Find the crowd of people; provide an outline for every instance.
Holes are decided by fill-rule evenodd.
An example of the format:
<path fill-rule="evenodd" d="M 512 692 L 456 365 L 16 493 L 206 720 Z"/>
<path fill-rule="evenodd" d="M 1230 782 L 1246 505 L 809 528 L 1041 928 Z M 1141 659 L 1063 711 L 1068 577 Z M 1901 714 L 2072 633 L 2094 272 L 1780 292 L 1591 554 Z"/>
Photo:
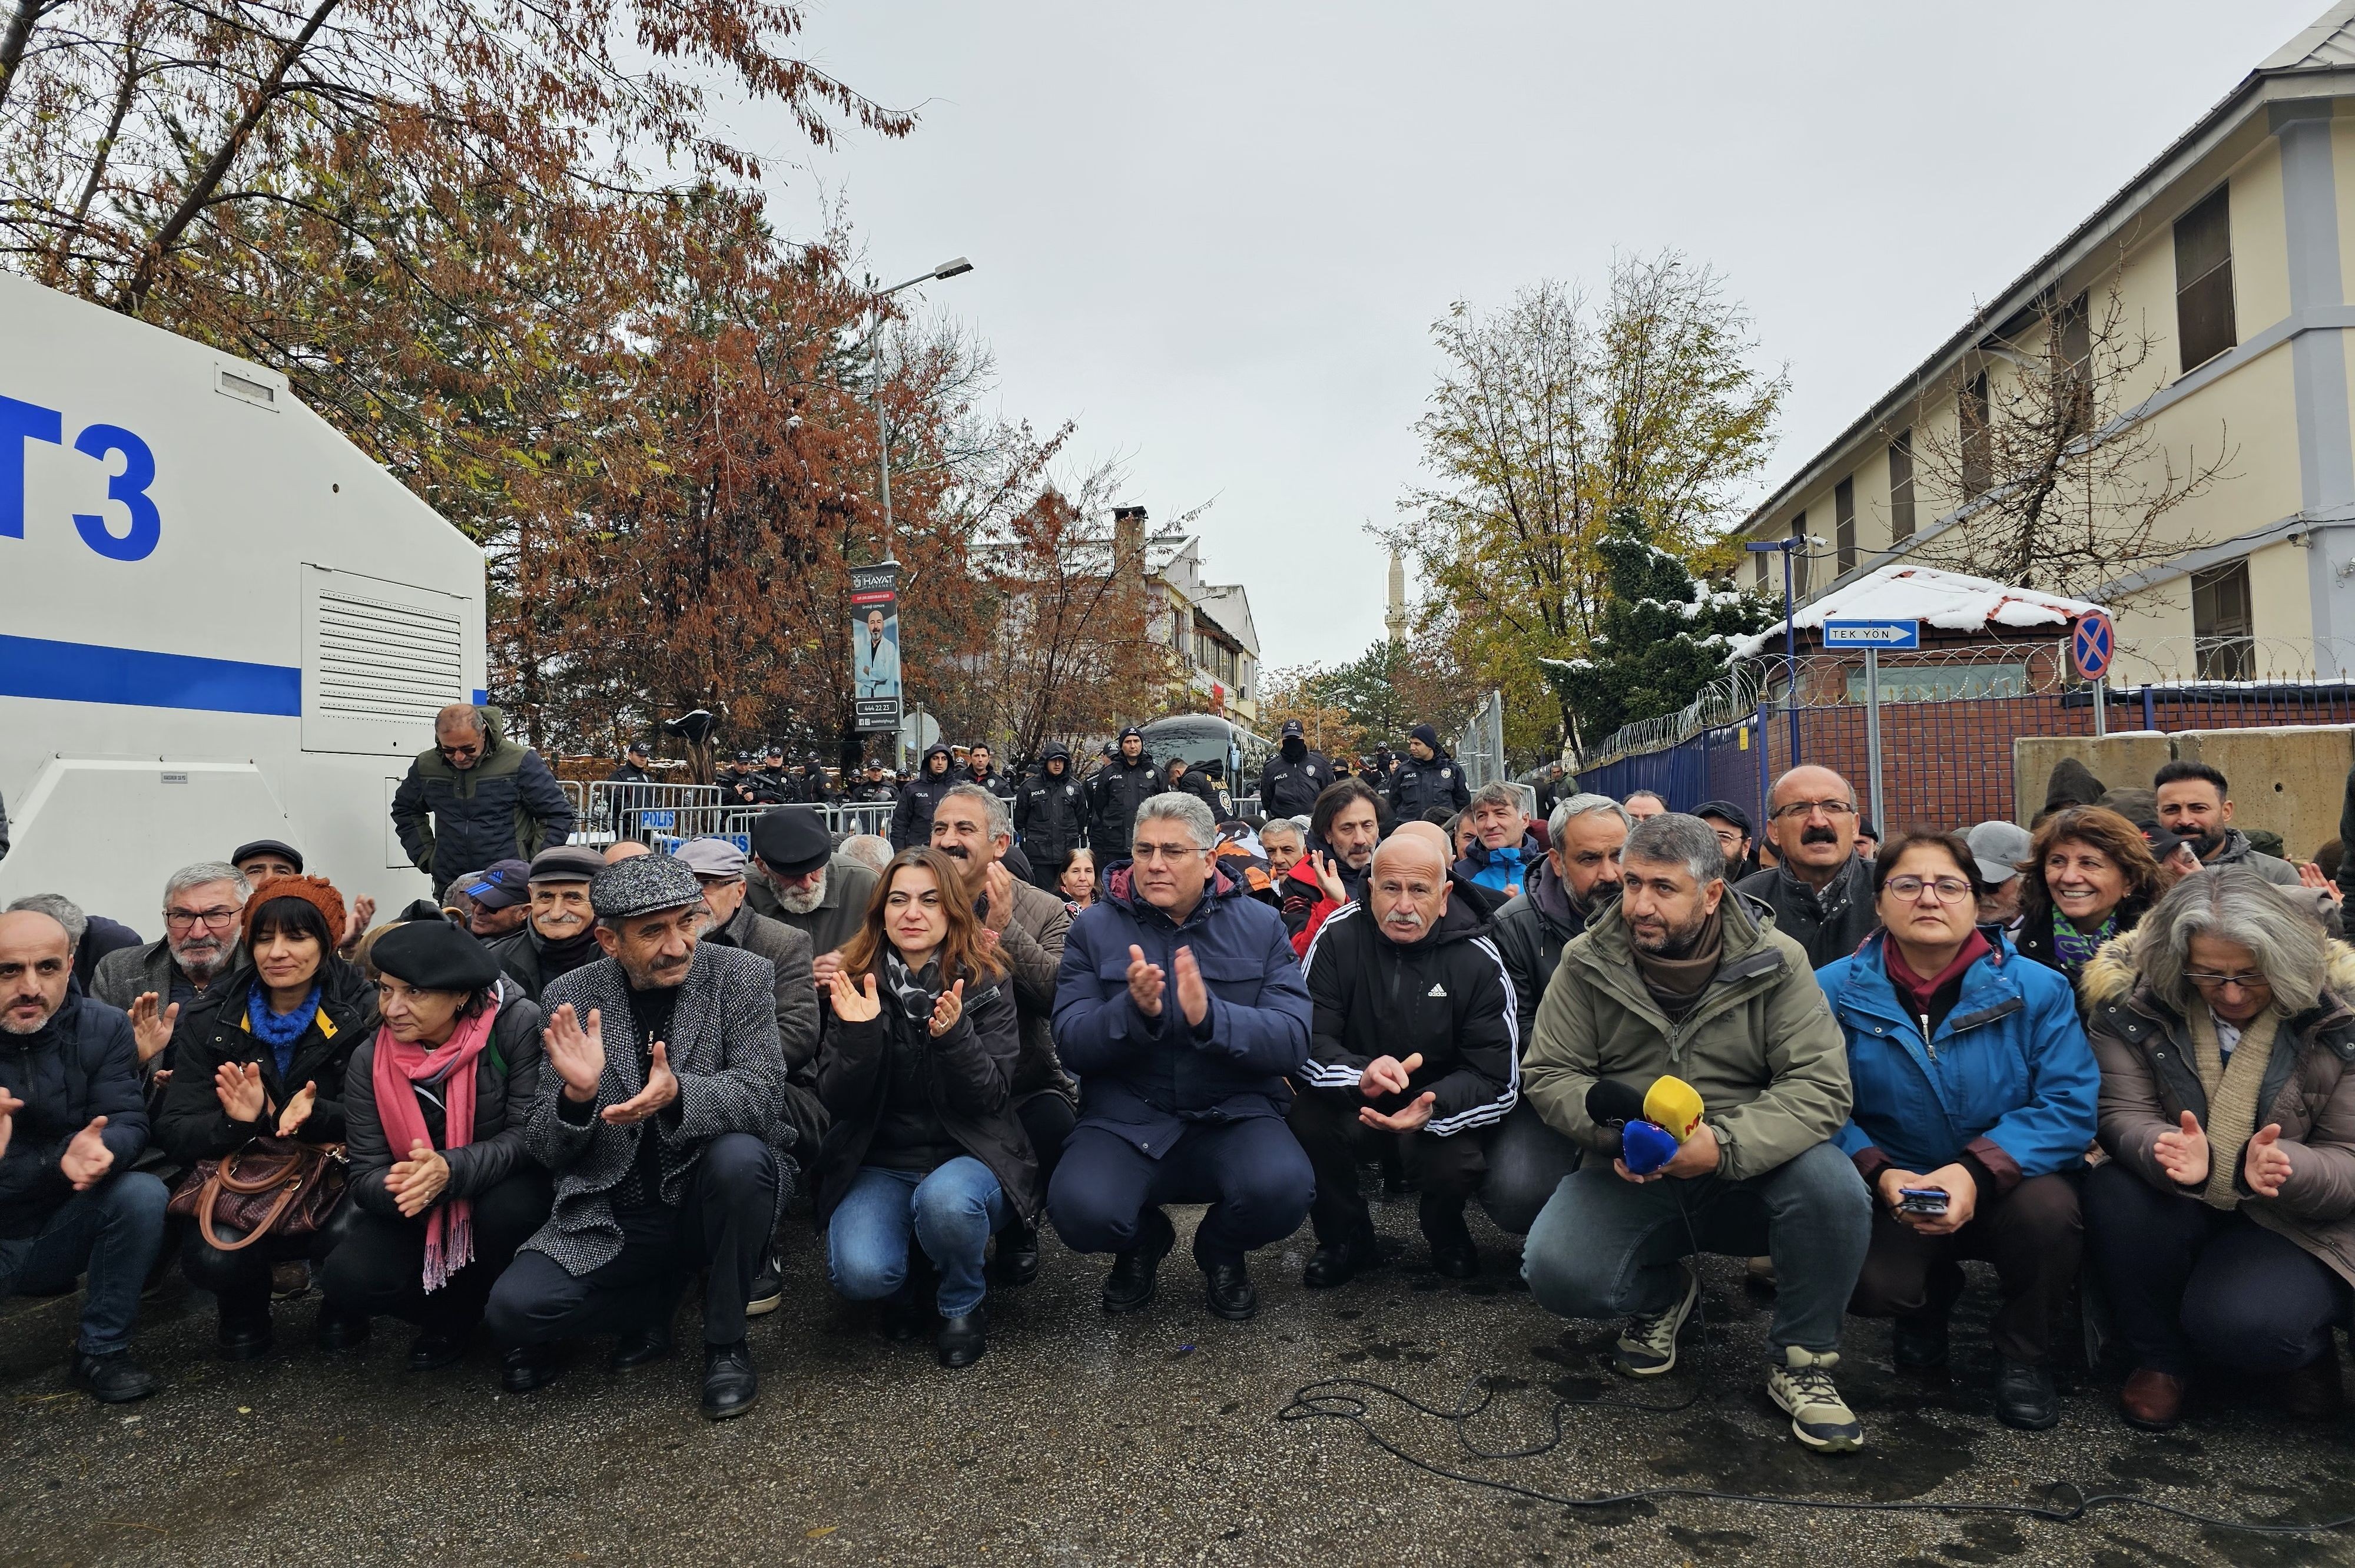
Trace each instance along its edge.
<path fill-rule="evenodd" d="M 2335 1413 L 2355 1280 L 2355 954 L 2343 944 L 2336 869 L 2271 856 L 2234 825 L 2229 782 L 2211 766 L 2171 762 L 2145 787 L 2111 788 L 2067 763 L 2033 824 L 1916 825 L 1881 839 L 1838 773 L 1800 765 L 1774 781 L 1760 824 L 1740 804 L 1584 794 L 1560 773 L 1475 787 L 1426 726 L 1373 778 L 1309 750 L 1293 724 L 1242 812 L 1216 772 L 1150 758 L 1132 728 L 1084 781 L 1059 744 L 1009 782 L 982 749 L 932 749 L 879 837 L 842 839 L 784 787 L 773 751 L 743 840 L 581 835 L 543 764 L 483 710 L 457 707 L 393 799 L 394 826 L 436 893 L 381 921 L 285 842 L 261 841 L 164 875 L 157 941 L 43 893 L 0 912 L 0 1294 L 85 1288 L 70 1376 L 101 1401 L 138 1400 L 159 1385 L 131 1352 L 143 1296 L 175 1267 L 214 1299 L 224 1359 L 269 1354 L 282 1302 L 315 1291 L 317 1349 L 347 1351 L 388 1317 L 413 1325 L 408 1366 L 430 1372 L 487 1338 L 518 1394 L 560 1375 L 571 1343 L 602 1337 L 618 1371 L 672 1356 L 676 1308 L 700 1278 L 704 1413 L 724 1420 L 758 1401 L 751 1320 L 783 1307 L 785 1250 L 819 1245 L 832 1289 L 954 1370 L 986 1354 L 990 1296 L 1037 1277 L 1044 1233 L 1105 1260 L 1103 1311 L 1147 1310 L 1177 1237 L 1168 1205 L 1207 1204 L 1190 1243 L 1209 1310 L 1236 1323 L 1257 1313 L 1252 1254 L 1310 1224 L 1304 1286 L 1331 1290 L 1381 1264 L 1366 1184 L 1413 1194 L 1432 1269 L 1457 1280 L 1484 1269 L 1469 1206 L 1511 1239 L 1537 1305 L 1565 1318 L 1621 1320 L 1613 1365 L 1638 1380 L 1672 1371 L 1702 1294 L 1696 1253 L 1732 1255 L 1774 1298 L 1764 1384 L 1805 1445 L 1846 1452 L 1866 1439 L 1836 1380 L 1849 1317 L 1889 1317 L 1900 1369 L 1944 1368 L 1966 1261 L 1992 1268 L 1995 1409 L 2013 1427 L 2052 1427 L 2064 1323 L 2080 1311 L 2124 1352 L 2123 1417 L 2173 1426 L 2202 1367 L 2264 1381 L 2293 1413 Z"/>

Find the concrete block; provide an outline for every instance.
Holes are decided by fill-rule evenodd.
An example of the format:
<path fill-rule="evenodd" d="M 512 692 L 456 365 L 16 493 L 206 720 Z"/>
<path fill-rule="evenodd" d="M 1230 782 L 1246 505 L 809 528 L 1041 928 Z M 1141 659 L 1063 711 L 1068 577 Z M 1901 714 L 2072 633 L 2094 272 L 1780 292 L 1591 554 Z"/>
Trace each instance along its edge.
<path fill-rule="evenodd" d="M 2170 737 L 2152 731 L 2136 731 L 2096 739 L 2089 736 L 2018 737 L 2013 741 L 2014 800 L 2012 819 L 2025 827 L 2041 812 L 2052 773 L 2064 758 L 2075 758 L 2109 787 L 2147 787 L 2154 772 L 2175 755 Z"/>
<path fill-rule="evenodd" d="M 2355 726 L 2295 726 L 2257 729 L 2191 731 L 2171 736 L 2178 759 L 2206 763 L 2226 775 L 2234 806 L 2233 826 L 2244 830 L 2269 829 L 2282 835 L 2293 863 L 2308 859 L 2321 844 L 2337 837 L 2348 773 L 2355 760 Z"/>

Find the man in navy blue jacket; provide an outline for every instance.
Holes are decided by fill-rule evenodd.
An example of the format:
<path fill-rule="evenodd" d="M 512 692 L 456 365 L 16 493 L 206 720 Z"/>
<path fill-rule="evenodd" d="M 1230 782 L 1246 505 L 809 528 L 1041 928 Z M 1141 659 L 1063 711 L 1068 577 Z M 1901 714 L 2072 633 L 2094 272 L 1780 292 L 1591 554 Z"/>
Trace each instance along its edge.
<path fill-rule="evenodd" d="M 1244 1264 L 1247 1252 L 1290 1235 L 1304 1221 L 1314 1191 L 1313 1169 L 1284 1120 L 1293 1097 L 1285 1075 L 1298 1075 L 1308 1057 L 1312 1008 L 1282 917 L 1214 867 L 1217 830 L 1209 808 L 1191 795 L 1166 794 L 1148 797 L 1134 817 L 1131 859 L 1108 868 L 1106 896 L 1071 923 L 1058 977 L 1053 1034 L 1060 1059 L 1082 1081 L 1080 1116 L 1051 1181 L 1048 1206 L 1058 1232 L 1073 1250 L 1116 1254 L 1102 1296 L 1107 1312 L 1136 1311 L 1153 1299 L 1158 1265 L 1176 1240 L 1162 1204 L 1209 1202 L 1192 1245 L 1213 1313 L 1237 1322 L 1254 1316 L 1258 1301 Z"/>
<path fill-rule="evenodd" d="M 71 983 L 73 949 L 65 927 L 49 914 L 30 910 L 0 914 L 0 1297 L 20 1290 L 45 1293 L 68 1289 L 87 1268 L 89 1280 L 72 1370 L 72 1380 L 102 1402 L 119 1403 L 146 1396 L 157 1385 L 128 1353 L 143 1287 L 162 1242 L 167 1193 L 156 1176 L 130 1168 L 147 1141 L 148 1128 L 133 1029 L 124 1012 L 82 995 Z"/>

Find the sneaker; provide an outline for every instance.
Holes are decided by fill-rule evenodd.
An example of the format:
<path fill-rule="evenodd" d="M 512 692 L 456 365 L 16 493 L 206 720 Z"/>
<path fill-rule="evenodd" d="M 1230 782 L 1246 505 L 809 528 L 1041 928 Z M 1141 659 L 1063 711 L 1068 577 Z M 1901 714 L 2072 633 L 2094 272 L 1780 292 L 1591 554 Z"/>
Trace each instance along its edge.
<path fill-rule="evenodd" d="M 1689 1262 L 1680 1265 L 1685 1285 L 1678 1300 L 1664 1312 L 1632 1317 L 1614 1346 L 1614 1365 L 1623 1374 L 1639 1377 L 1656 1376 L 1672 1370 L 1677 1360 L 1677 1337 L 1695 1308 L 1700 1292 L 1697 1272 Z"/>
<path fill-rule="evenodd" d="M 750 1290 L 744 1309 L 747 1317 L 762 1316 L 775 1311 L 781 1306 L 783 1294 L 781 1260 L 773 1249 L 768 1254 Z"/>
<path fill-rule="evenodd" d="M 157 1380 L 136 1363 L 126 1349 L 101 1355 L 76 1353 L 69 1374 L 70 1381 L 103 1403 L 131 1403 L 152 1395 L 158 1386 Z"/>
<path fill-rule="evenodd" d="M 1802 1444 L 1820 1451 L 1847 1452 L 1861 1449 L 1864 1440 L 1860 1424 L 1838 1392 L 1828 1374 L 1840 1360 L 1837 1352 L 1816 1353 L 1796 1347 L 1785 1347 L 1783 1364 L 1770 1368 L 1766 1389 L 1773 1402 L 1791 1417 L 1792 1431 Z"/>

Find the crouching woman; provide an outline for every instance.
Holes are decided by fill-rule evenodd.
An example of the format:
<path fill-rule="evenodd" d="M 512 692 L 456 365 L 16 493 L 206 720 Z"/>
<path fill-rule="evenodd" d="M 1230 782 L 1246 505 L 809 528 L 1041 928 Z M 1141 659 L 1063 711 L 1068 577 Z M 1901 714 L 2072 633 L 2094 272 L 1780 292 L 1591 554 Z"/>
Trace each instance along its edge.
<path fill-rule="evenodd" d="M 2161 1430 L 2179 1419 L 2190 1374 L 2202 1361 L 2267 1380 L 2287 1413 L 2319 1417 L 2339 1411 L 2341 1376 L 2331 1330 L 2350 1326 L 2355 1268 L 2355 953 L 2328 941 L 2312 913 L 2250 869 L 2224 865 L 2188 877 L 2156 904 L 2131 937 L 2109 944 L 2085 969 L 2091 1040 L 2100 1065 L 2099 1141 L 2112 1160 L 2089 1173 L 2084 1194 L 2087 1237 L 2134 1367 L 2120 1397 L 2127 1422 Z"/>
<path fill-rule="evenodd" d="M 352 1213 L 323 1271 L 322 1291 L 336 1312 L 359 1320 L 388 1314 L 420 1326 L 407 1360 L 411 1371 L 429 1371 L 462 1358 L 494 1284 L 521 1244 L 546 1221 L 552 1203 L 551 1178 L 524 1150 L 523 1136 L 542 1068 L 541 1011 L 502 982 L 497 960 L 479 942 L 443 921 L 404 923 L 385 933 L 373 947 L 381 1028 L 353 1052 L 344 1087 Z"/>
<path fill-rule="evenodd" d="M 818 1063 L 819 1093 L 832 1120 L 818 1163 L 817 1218 L 829 1231 L 829 1269 L 835 1288 L 847 1298 L 892 1302 L 904 1317 L 922 1309 L 910 1275 L 911 1237 L 937 1273 L 938 1360 L 946 1368 L 968 1366 L 985 1353 L 985 1255 L 989 1238 L 1010 1220 L 1032 1221 L 1040 1200 L 1038 1162 L 1014 1108 L 1010 1085 L 1019 1048 L 1018 1013 L 1000 962 L 959 888 L 954 863 L 937 851 L 918 847 L 900 852 L 888 866 L 831 983 L 831 1010 Z"/>

